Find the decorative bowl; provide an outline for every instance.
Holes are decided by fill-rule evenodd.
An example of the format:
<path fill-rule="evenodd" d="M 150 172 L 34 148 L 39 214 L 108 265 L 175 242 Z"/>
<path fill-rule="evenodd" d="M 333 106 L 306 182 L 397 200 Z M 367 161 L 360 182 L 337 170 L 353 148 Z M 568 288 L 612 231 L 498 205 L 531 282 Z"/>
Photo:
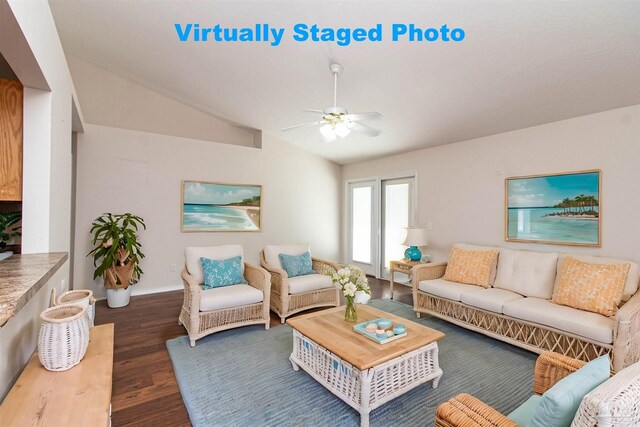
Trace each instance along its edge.
<path fill-rule="evenodd" d="M 393 324 L 391 320 L 387 319 L 381 319 L 377 321 L 378 327 L 381 329 L 386 329 L 391 328 L 391 327 Z"/>
<path fill-rule="evenodd" d="M 405 325 L 399 324 L 397 324 L 393 329 L 393 333 L 396 335 L 398 335 L 402 334 L 406 332 L 406 329 Z"/>

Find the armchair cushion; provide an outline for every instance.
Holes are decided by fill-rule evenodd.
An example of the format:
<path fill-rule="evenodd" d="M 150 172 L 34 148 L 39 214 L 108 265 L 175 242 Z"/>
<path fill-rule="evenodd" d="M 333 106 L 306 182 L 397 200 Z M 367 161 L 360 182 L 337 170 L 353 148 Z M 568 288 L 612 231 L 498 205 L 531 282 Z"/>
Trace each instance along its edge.
<path fill-rule="evenodd" d="M 269 245 L 265 246 L 264 251 L 264 257 L 267 264 L 272 267 L 279 269 L 284 269 L 280 261 L 279 254 L 294 255 L 300 255 L 306 252 L 310 252 L 309 245 L 301 244 L 291 244 L 287 245 Z"/>
<path fill-rule="evenodd" d="M 528 426 L 534 412 L 534 411 L 539 404 L 543 396 L 533 395 L 526 401 L 507 416 L 510 419 L 514 421 L 520 425 L 524 427 Z"/>
<path fill-rule="evenodd" d="M 329 288 L 334 288 L 332 280 L 329 276 L 321 274 L 312 274 L 308 275 L 300 276 L 289 278 L 289 294 L 299 294 L 312 291 Z"/>
<path fill-rule="evenodd" d="M 282 253 L 278 254 L 281 263 L 289 278 L 299 276 L 307 275 L 316 273 L 312 267 L 312 259 L 310 253 L 307 251 L 300 255 L 289 255 Z"/>
<path fill-rule="evenodd" d="M 214 260 L 201 257 L 201 262 L 205 281 L 203 287 L 206 290 L 212 288 L 248 283 L 243 277 L 242 268 L 242 256 L 237 256 L 223 260 Z"/>
<path fill-rule="evenodd" d="M 588 363 L 578 370 L 559 381 L 550 389 L 544 393 L 538 405 L 535 409 L 527 426 L 532 427 L 569 426 L 575 415 L 584 396 L 609 378 L 610 370 L 609 356 L 602 356 Z"/>
<path fill-rule="evenodd" d="M 215 260 L 222 260 L 231 258 L 237 256 L 243 257 L 243 250 L 241 245 L 224 245 L 226 246 L 204 247 L 187 247 L 185 250 L 185 258 L 187 271 L 200 285 L 204 283 L 204 274 L 200 258 L 202 257 Z M 244 263 L 241 262 L 242 271 L 244 271 Z"/>
<path fill-rule="evenodd" d="M 251 286 L 241 285 L 233 285 L 231 286 L 219 287 L 206 290 L 201 293 L 200 302 L 200 312 L 212 311 L 259 303 L 263 301 L 263 292 Z"/>

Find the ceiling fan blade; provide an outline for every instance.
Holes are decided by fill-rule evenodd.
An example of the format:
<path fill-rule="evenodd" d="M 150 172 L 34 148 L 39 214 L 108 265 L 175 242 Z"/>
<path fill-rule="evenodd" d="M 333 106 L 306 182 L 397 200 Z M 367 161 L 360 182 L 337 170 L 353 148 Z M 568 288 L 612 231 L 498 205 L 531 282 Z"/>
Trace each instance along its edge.
<path fill-rule="evenodd" d="M 366 112 L 364 113 L 360 113 L 348 114 L 344 117 L 351 121 L 358 121 L 363 120 L 378 119 L 383 118 L 382 114 L 378 112 Z"/>
<path fill-rule="evenodd" d="M 380 135 L 380 131 L 360 123 L 356 122 L 351 122 L 347 124 L 348 128 L 354 131 L 362 133 L 372 137 L 376 137 L 376 136 Z"/>
<path fill-rule="evenodd" d="M 306 112 L 307 112 L 323 114 L 324 116 L 324 111 L 315 109 L 306 109 L 301 111 Z"/>
<path fill-rule="evenodd" d="M 311 122 L 298 125 L 295 125 L 290 127 L 282 128 L 281 131 L 287 131 L 298 128 L 303 127 L 312 126 L 322 124 L 325 122 L 322 120 L 319 121 Z"/>

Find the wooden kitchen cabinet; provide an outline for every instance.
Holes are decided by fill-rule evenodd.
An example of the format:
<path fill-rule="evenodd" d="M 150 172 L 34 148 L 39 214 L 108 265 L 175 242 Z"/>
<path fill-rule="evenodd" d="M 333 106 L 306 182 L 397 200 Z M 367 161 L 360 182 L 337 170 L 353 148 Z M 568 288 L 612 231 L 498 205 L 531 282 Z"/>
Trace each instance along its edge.
<path fill-rule="evenodd" d="M 20 201 L 22 197 L 22 164 L 23 142 L 23 88 L 20 82 L 14 80 L 0 79 L 0 201 Z"/>

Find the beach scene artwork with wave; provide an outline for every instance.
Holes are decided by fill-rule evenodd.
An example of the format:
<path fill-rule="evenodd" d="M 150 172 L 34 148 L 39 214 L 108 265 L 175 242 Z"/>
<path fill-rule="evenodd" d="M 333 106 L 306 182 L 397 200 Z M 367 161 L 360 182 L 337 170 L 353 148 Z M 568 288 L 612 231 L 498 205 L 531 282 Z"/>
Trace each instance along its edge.
<path fill-rule="evenodd" d="M 572 244 L 595 246 L 599 245 L 600 233 L 600 171 L 590 171 L 586 172 L 529 177 L 507 178 L 507 241 L 537 241 L 549 243 Z"/>
<path fill-rule="evenodd" d="M 189 181 L 183 181 L 183 200 L 182 227 L 183 231 L 260 231 L 261 185 L 238 185 Z"/>

